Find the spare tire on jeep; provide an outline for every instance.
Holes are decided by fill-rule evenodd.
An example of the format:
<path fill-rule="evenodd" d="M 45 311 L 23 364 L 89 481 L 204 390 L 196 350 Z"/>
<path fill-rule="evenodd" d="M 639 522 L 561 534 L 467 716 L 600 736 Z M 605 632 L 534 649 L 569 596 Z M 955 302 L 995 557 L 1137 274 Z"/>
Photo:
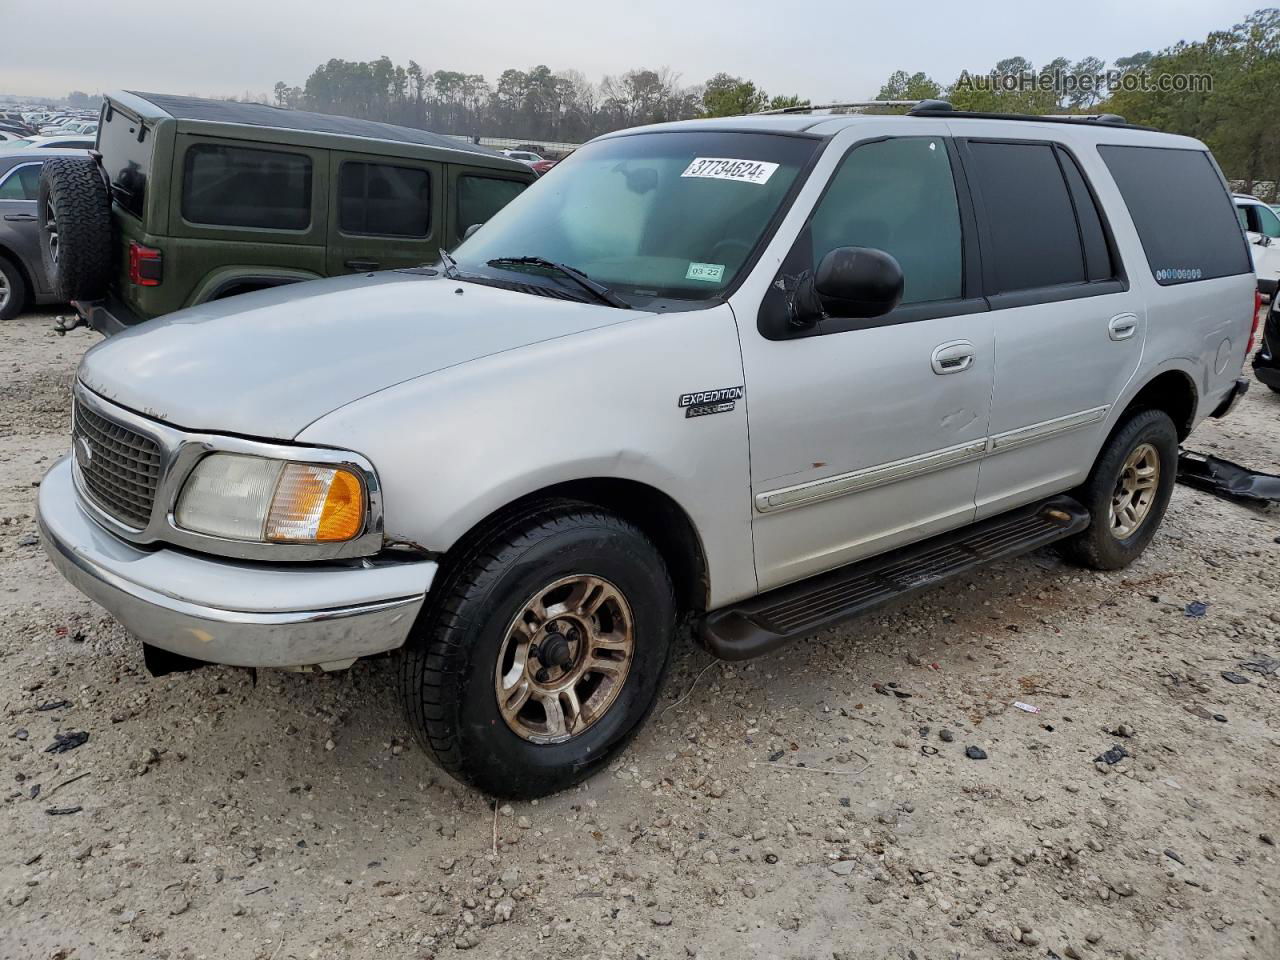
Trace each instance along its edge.
<path fill-rule="evenodd" d="M 92 158 L 69 157 L 46 160 L 41 173 L 38 208 L 43 264 L 53 292 L 62 301 L 96 299 L 105 295 L 110 279 L 112 264 L 112 228 L 110 196 L 100 168 Z"/>

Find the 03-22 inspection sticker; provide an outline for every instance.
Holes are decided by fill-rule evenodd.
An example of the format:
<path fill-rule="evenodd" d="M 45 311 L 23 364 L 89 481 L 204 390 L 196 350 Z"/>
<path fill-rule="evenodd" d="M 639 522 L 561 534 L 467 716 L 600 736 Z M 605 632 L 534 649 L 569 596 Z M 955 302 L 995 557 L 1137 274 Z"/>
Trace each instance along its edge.
<path fill-rule="evenodd" d="M 766 184 L 778 167 L 779 163 L 727 158 L 704 158 L 698 157 L 693 160 L 680 176 L 685 177 L 725 180 L 761 185 Z"/>

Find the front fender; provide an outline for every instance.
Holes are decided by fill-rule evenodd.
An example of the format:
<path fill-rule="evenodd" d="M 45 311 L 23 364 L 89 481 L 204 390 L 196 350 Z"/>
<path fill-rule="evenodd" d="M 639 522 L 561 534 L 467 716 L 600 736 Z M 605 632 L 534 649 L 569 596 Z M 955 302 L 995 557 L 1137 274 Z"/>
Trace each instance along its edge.
<path fill-rule="evenodd" d="M 444 552 L 482 520 L 517 499 L 559 483 L 592 478 L 624 479 L 646 484 L 666 494 L 688 513 L 706 552 L 712 606 L 754 594 L 756 587 L 750 532 L 750 492 L 745 399 L 713 415 L 688 417 L 678 401 L 682 394 L 744 385 L 736 327 L 728 305 L 679 314 L 649 316 L 548 341 L 455 366 L 384 390 L 344 406 L 301 431 L 298 441 L 351 448 L 371 459 L 382 482 L 387 536 Z"/>

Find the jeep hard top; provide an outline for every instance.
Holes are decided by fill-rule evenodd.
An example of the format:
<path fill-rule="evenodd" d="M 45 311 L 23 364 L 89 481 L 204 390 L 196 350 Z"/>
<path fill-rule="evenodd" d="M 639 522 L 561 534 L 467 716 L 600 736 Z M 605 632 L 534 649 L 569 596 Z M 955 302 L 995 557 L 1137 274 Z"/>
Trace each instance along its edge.
<path fill-rule="evenodd" d="M 1255 277 L 1224 179 L 1203 143 L 1107 121 L 1073 121 L 960 114 L 934 104 L 905 117 L 796 115 L 701 121 L 622 131 L 585 144 L 545 182 L 516 198 L 432 270 L 402 270 L 316 281 L 197 306 L 112 338 L 85 354 L 75 385 L 74 456 L 52 467 L 38 491 L 43 542 L 60 571 L 140 637 L 153 670 L 198 662 L 338 669 L 365 655 L 400 650 L 400 694 L 424 748 L 453 774 L 494 794 L 529 797 L 568 786 L 609 762 L 653 706 L 681 623 L 723 659 L 754 657 L 977 565 L 1055 543 L 1081 565 L 1112 570 L 1133 562 L 1152 540 L 1172 495 L 1180 443 L 1206 415 L 1224 415 L 1245 389 L 1241 371 L 1257 312 Z"/>
<path fill-rule="evenodd" d="M 97 170 L 84 160 L 46 166 L 41 211 L 46 237 L 45 262 L 54 288 L 96 328 L 107 334 L 180 308 L 257 289 L 321 277 L 435 262 L 440 248 L 455 245 L 469 226 L 485 221 L 536 178 L 527 165 L 466 141 L 390 124 L 247 103 L 145 93 L 112 93 L 103 104 L 97 142 Z"/>

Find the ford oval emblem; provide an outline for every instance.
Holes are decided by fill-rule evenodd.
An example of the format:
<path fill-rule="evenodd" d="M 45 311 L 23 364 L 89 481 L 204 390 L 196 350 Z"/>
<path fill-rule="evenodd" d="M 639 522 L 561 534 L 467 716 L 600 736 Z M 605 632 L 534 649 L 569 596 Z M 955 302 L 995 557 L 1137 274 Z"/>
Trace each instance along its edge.
<path fill-rule="evenodd" d="M 92 462 L 93 456 L 92 448 L 86 438 L 81 437 L 76 440 L 74 452 L 76 462 L 83 471 L 88 468 Z"/>

